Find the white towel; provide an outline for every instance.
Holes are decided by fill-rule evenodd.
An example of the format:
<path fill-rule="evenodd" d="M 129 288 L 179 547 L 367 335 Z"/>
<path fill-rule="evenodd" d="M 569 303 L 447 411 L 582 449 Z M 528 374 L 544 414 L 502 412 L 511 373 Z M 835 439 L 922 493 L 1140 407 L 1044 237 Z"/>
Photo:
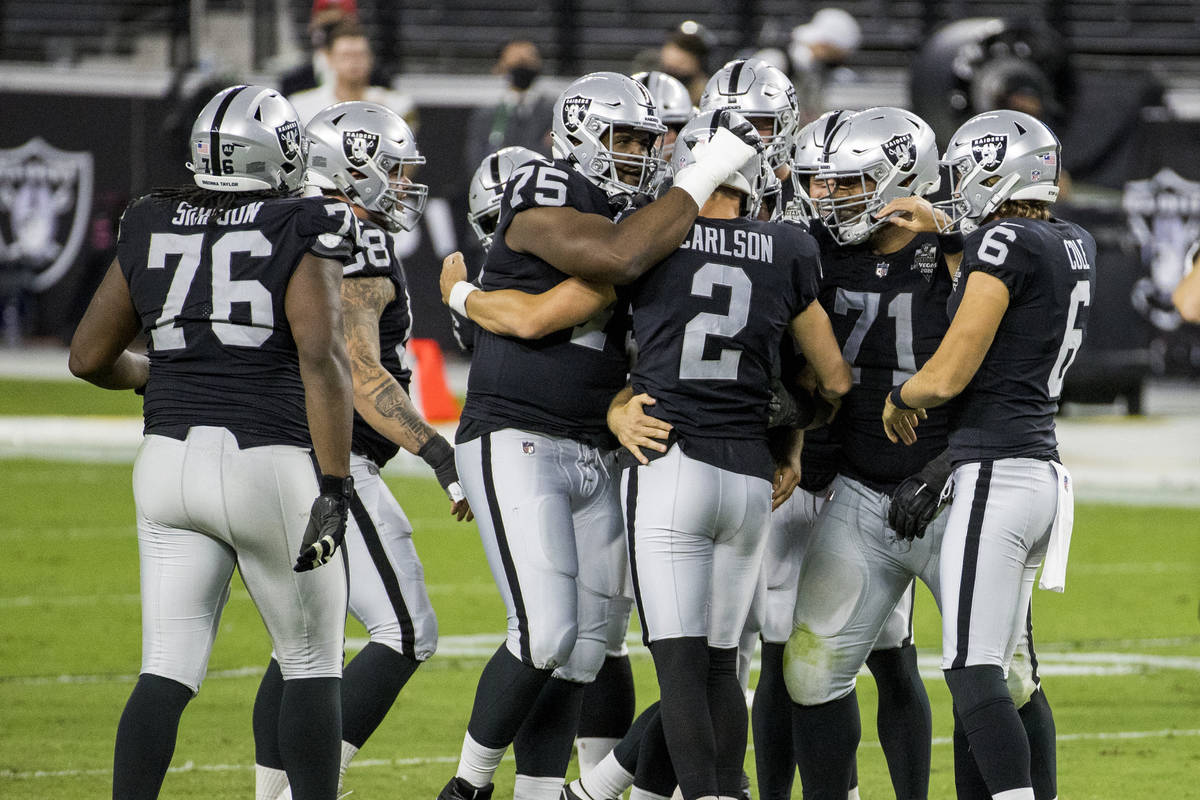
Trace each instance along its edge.
<path fill-rule="evenodd" d="M 1041 589 L 1059 592 L 1064 592 L 1067 563 L 1073 524 L 1074 508 L 1072 480 L 1070 474 L 1062 464 L 1051 461 L 1057 480 L 1057 507 L 1039 583 Z"/>

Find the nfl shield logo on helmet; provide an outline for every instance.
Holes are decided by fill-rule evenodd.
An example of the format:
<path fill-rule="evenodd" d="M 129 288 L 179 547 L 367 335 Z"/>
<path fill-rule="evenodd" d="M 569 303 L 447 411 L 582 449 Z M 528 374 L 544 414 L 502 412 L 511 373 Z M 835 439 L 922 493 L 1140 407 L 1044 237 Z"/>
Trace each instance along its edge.
<path fill-rule="evenodd" d="M 296 160 L 302 153 L 302 147 L 299 127 L 297 122 L 293 120 L 289 121 L 275 128 L 281 152 L 287 160 Z"/>
<path fill-rule="evenodd" d="M 1005 158 L 1007 146 L 1007 134 L 990 134 L 971 140 L 971 154 L 974 159 L 985 171 L 994 172 L 1000 167 Z"/>
<path fill-rule="evenodd" d="M 342 145 L 344 154 L 349 162 L 353 165 L 359 167 L 365 166 L 373 157 L 377 151 L 379 142 L 379 135 L 363 130 L 345 131 L 342 137 Z"/>
<path fill-rule="evenodd" d="M 591 99 L 583 96 L 575 96 L 564 100 L 562 113 L 564 126 L 568 132 L 574 132 L 582 125 L 591 103 Z"/>
<path fill-rule="evenodd" d="M 535 446 L 534 442 L 530 441 L 522 441 L 522 452 L 527 455 L 533 455 L 535 452 Z"/>
<path fill-rule="evenodd" d="M 40 292 L 57 282 L 72 266 L 83 242 L 92 205 L 93 181 L 93 158 L 90 152 L 69 152 L 57 149 L 40 138 L 34 138 L 18 148 L 0 150 L 0 267 L 17 266 L 32 272 L 31 290 Z"/>
<path fill-rule="evenodd" d="M 902 170 L 907 170 L 912 168 L 916 161 L 916 152 L 912 135 L 906 133 L 894 137 L 882 145 L 884 154 L 892 164 Z"/>

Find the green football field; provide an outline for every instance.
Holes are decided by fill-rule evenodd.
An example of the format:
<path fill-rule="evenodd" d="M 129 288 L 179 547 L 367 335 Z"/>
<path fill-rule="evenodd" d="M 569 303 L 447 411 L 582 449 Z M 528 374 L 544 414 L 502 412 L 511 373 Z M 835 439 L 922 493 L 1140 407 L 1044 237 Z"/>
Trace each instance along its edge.
<path fill-rule="evenodd" d="M 110 791 L 112 747 L 116 724 L 139 668 L 140 644 L 137 556 L 128 465 L 0 459 L 0 551 L 5 555 L 0 588 L 0 798 L 104 798 Z M 1060 794 L 1065 798 L 1200 798 L 1200 533 L 1196 509 L 1081 504 L 1077 512 L 1066 594 L 1035 593 L 1036 642 L 1044 683 L 1057 719 Z M 388 480 L 412 520 L 441 627 L 441 652 L 417 672 L 383 725 L 352 765 L 345 782 L 356 798 L 432 798 L 454 770 L 479 670 L 502 638 L 504 614 L 483 558 L 474 525 L 455 523 L 446 512 L 448 505 L 433 479 L 395 478 Z M 269 655 L 269 641 L 244 588 L 237 583 L 221 624 L 205 684 L 184 715 L 172 768 L 163 789 L 163 798 L 253 797 L 250 713 L 259 675 Z M 922 589 L 917 616 L 917 642 L 935 715 L 931 797 L 953 797 L 949 699 L 937 668 L 939 621 L 931 597 Z M 859 766 L 863 799 L 893 796 L 874 726 L 874 682 L 866 675 L 858 683 L 864 730 Z M 46 399 L 39 386 L 5 383 L 0 413 L 78 413 L 74 400 L 97 397 L 68 386 Z M 632 643 L 640 708 L 658 694 L 646 652 Z M 505 762 L 497 778 L 499 798 L 511 791 L 512 761 Z M 125 398 L 110 392 L 102 413 L 127 413 Z M 362 646 L 364 631 L 354 622 L 347 629 L 352 650 Z"/>

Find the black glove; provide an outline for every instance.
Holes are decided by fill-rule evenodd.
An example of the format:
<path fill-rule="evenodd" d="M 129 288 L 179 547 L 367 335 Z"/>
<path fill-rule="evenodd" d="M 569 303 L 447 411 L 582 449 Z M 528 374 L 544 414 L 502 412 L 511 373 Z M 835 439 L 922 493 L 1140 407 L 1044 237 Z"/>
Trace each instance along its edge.
<path fill-rule="evenodd" d="M 432 468 L 439 483 L 453 501 L 457 502 L 463 499 L 464 495 L 457 473 L 453 448 L 445 438 L 440 435 L 436 435 L 421 447 L 417 454 L 421 458 Z"/>
<path fill-rule="evenodd" d="M 344 538 L 350 502 L 353 494 L 353 478 L 322 475 L 320 483 L 320 493 L 310 509 L 310 515 L 303 539 L 301 551 L 294 567 L 295 572 L 309 571 L 325 564 L 331 559 Z"/>
<path fill-rule="evenodd" d="M 909 540 L 923 537 L 926 528 L 944 506 L 940 501 L 943 488 L 951 472 L 951 463 L 948 449 L 931 461 L 915 474 L 902 481 L 892 494 L 888 517 L 888 522 L 900 539 Z"/>
<path fill-rule="evenodd" d="M 714 120 L 717 126 L 725 128 L 747 144 L 753 147 L 761 153 L 764 148 L 761 136 L 753 125 L 743 117 L 734 118 L 727 110 L 722 110 Z"/>

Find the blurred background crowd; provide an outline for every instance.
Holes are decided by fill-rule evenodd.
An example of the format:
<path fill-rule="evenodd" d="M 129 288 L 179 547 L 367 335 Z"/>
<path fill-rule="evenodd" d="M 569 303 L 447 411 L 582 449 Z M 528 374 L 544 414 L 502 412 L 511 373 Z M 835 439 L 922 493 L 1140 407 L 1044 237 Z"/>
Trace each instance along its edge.
<path fill-rule="evenodd" d="M 386 104 L 412 123 L 428 162 L 420 179 L 432 188 L 422 227 L 406 235 L 404 257 L 414 304 L 415 333 L 454 349 L 448 317 L 439 301 L 436 277 L 443 254 L 475 246 L 466 222 L 466 183 L 483 156 L 501 146 L 520 145 L 548 154 L 551 103 L 563 86 L 584 72 L 660 69 L 680 79 L 697 100 L 708 76 L 731 57 L 755 55 L 768 59 L 792 78 L 806 122 L 828 109 L 897 104 L 919 113 L 944 140 L 962 121 L 983 110 L 1012 107 L 1044 119 L 1060 137 L 1070 186 L 1057 213 L 1092 230 L 1101 246 L 1093 331 L 1072 372 L 1067 399 L 1102 402 L 1120 398 L 1136 413 L 1147 377 L 1170 374 L 1200 381 L 1200 326 L 1184 321 L 1171 303 L 1171 292 L 1192 269 L 1200 247 L 1200 0 L 848 0 L 838 3 L 785 0 L 664 0 L 649 5 L 615 0 L 232 0 L 0 0 L 0 303 L 0 333 L 6 346 L 67 340 L 115 249 L 119 214 L 129 200 L 156 186 L 188 182 L 185 136 L 199 108 L 218 88 L 250 81 L 276 86 L 292 100 L 303 122 L 331 102 L 364 99 Z"/>

